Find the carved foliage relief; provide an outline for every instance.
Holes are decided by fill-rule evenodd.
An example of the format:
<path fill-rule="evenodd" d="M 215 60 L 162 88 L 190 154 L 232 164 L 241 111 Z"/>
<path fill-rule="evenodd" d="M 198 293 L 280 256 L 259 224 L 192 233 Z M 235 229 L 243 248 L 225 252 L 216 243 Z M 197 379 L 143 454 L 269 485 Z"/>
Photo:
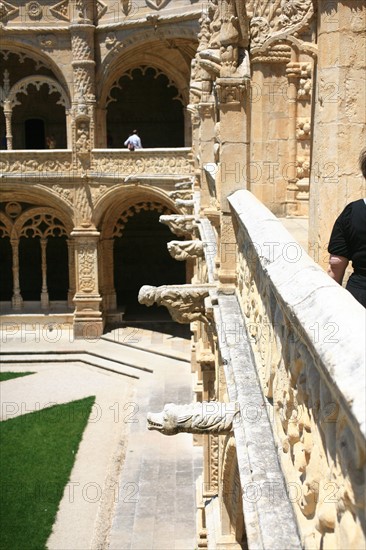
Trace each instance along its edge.
<path fill-rule="evenodd" d="M 251 17 L 250 26 L 250 32 L 252 49 L 259 49 L 265 42 L 269 38 L 285 33 L 299 31 L 303 29 L 313 15 L 313 5 L 312 0 L 250 0 L 247 4 L 248 15 Z"/>

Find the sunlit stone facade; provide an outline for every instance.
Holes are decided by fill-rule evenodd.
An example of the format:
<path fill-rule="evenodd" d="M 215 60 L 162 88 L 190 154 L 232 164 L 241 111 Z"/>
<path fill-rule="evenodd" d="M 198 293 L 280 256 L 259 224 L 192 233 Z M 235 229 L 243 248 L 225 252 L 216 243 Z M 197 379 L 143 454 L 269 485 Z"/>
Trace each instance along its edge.
<path fill-rule="evenodd" d="M 366 142 L 366 2 L 362 0 L 159 0 L 65 0 L 61 2 L 0 2 L 1 80 L 1 197 L 0 218 L 2 327 L 43 318 L 73 327 L 75 338 L 100 337 L 107 322 L 121 322 L 125 309 L 136 304 L 141 286 L 150 285 L 140 296 L 141 303 L 166 306 L 174 319 L 190 324 L 192 335 L 192 379 L 197 401 L 211 401 L 240 410 L 229 431 L 194 432 L 195 443 L 204 447 L 204 474 L 197 484 L 197 543 L 199 548 L 321 548 L 325 549 L 362 548 L 365 543 L 365 310 L 325 274 L 327 242 L 334 219 L 348 202 L 366 196 L 365 182 L 358 168 L 358 157 Z M 281 225 L 278 217 L 309 217 L 309 258 Z M 138 130 L 144 148 L 130 153 L 122 144 L 134 128 Z"/>

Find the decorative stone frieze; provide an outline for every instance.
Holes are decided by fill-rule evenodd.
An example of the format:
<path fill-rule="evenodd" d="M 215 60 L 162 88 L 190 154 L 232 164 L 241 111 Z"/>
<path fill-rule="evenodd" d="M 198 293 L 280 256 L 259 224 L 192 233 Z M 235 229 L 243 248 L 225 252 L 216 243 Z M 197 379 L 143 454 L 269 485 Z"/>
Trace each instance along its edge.
<path fill-rule="evenodd" d="M 165 435 L 175 435 L 183 432 L 195 434 L 217 434 L 224 435 L 230 433 L 233 428 L 233 423 L 238 416 L 240 411 L 237 403 L 225 403 L 214 401 L 209 402 L 195 403 L 184 405 L 178 405 L 171 403 L 165 405 L 164 410 L 160 413 L 148 413 L 147 418 L 147 425 L 149 430 L 156 430 Z"/>
<path fill-rule="evenodd" d="M 188 237 L 193 235 L 196 231 L 197 225 L 197 221 L 195 216 L 191 215 L 163 215 L 165 216 L 160 216 L 159 221 L 165 225 L 167 225 L 172 232 L 178 236 Z"/>
<path fill-rule="evenodd" d="M 48 173 L 61 174 L 68 174 L 72 169 L 72 155 L 71 151 L 59 151 L 55 152 L 47 151 L 39 151 L 35 153 L 24 152 L 20 155 L 15 151 L 2 151 L 0 161 L 0 171 L 3 175 L 10 174 L 37 174 L 41 178 L 46 177 Z"/>
<path fill-rule="evenodd" d="M 194 240 L 190 241 L 170 241 L 167 245 L 168 250 L 171 256 L 175 259 L 179 261 L 184 261 L 186 260 L 204 256 L 204 243 L 199 240 Z"/>
<path fill-rule="evenodd" d="M 155 303 L 159 306 L 165 306 L 168 310 L 174 321 L 181 323 L 190 323 L 196 321 L 200 321 L 205 323 L 209 323 L 209 319 L 207 313 L 207 302 L 204 300 L 209 297 L 210 292 L 214 287 L 214 285 L 165 285 L 158 287 L 146 285 L 141 288 L 139 292 L 138 299 L 139 303 L 147 306 L 151 306 Z"/>
<path fill-rule="evenodd" d="M 132 175 L 168 175 L 187 176 L 192 174 L 192 163 L 189 151 L 177 151 L 135 150 L 132 156 L 129 151 L 124 150 L 106 151 L 94 150 L 92 156 L 92 168 L 95 173 L 104 174 L 114 174 L 120 177 Z"/>
<path fill-rule="evenodd" d="M 70 20 L 70 15 L 69 0 L 61 0 L 63 1 L 57 3 L 51 7 L 50 8 L 50 13 L 56 17 L 57 18 L 68 21 Z"/>
<path fill-rule="evenodd" d="M 9 3 L 4 0 L 0 1 L 0 20 L 2 21 L 8 19 L 8 18 L 17 16 L 19 13 L 19 8 Z"/>

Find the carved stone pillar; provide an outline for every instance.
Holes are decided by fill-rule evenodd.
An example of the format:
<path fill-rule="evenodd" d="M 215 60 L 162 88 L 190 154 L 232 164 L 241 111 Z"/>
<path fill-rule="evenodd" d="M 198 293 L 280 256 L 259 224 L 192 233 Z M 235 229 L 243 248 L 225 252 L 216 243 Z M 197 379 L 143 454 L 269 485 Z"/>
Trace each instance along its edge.
<path fill-rule="evenodd" d="M 208 102 L 198 104 L 198 112 L 200 116 L 200 158 L 201 166 L 205 166 L 209 163 L 214 163 L 213 149 L 215 130 L 215 107 L 213 102 Z M 201 208 L 204 209 L 211 206 L 211 202 L 210 197 L 216 195 L 216 190 L 211 187 L 208 177 L 214 178 L 216 174 L 206 174 L 205 170 L 201 170 Z"/>
<path fill-rule="evenodd" d="M 7 150 L 12 150 L 12 140 L 13 142 L 12 129 L 11 123 L 12 115 L 12 106 L 10 101 L 6 100 L 5 102 L 4 100 L 4 113 L 6 129 L 6 138 Z"/>
<path fill-rule="evenodd" d="M 114 284 L 113 267 L 114 263 L 113 261 L 114 239 L 103 239 L 101 242 L 101 292 L 103 300 L 103 310 L 108 311 L 117 309 L 117 298 Z"/>
<path fill-rule="evenodd" d="M 91 339 L 101 336 L 103 329 L 103 325 L 102 314 L 100 310 L 101 299 L 98 286 L 98 272 L 97 249 L 99 237 L 99 232 L 92 229 L 76 229 L 70 234 L 74 238 L 75 246 L 76 291 L 73 301 L 75 305 L 74 320 L 74 334 L 75 338 L 80 338 Z"/>
<path fill-rule="evenodd" d="M 286 172 L 287 179 L 286 198 L 286 215 L 294 215 L 296 212 L 297 172 L 296 168 L 297 150 L 296 127 L 297 129 L 297 86 L 298 68 L 296 63 L 291 63 L 287 66 L 288 88 L 287 92 L 289 115 L 289 126 L 288 153 L 289 157 L 288 168 Z M 293 51 L 293 56 L 295 55 Z"/>
<path fill-rule="evenodd" d="M 95 133 L 95 71 L 94 48 L 94 37 L 95 27 L 93 23 L 94 13 L 93 15 L 94 4 L 86 0 L 76 0 L 73 12 L 74 16 L 70 29 L 73 60 L 72 59 L 74 94 L 72 110 L 73 114 L 72 131 L 74 159 L 74 167 L 88 169 L 90 165 L 90 151 L 94 147 Z"/>
<path fill-rule="evenodd" d="M 23 305 L 23 300 L 21 295 L 19 279 L 19 239 L 11 239 L 12 253 L 12 262 L 13 284 L 12 307 L 15 310 L 21 310 Z"/>
<path fill-rule="evenodd" d="M 73 299 L 75 294 L 76 289 L 75 284 L 76 286 L 75 275 L 75 250 L 74 243 L 73 239 L 67 239 L 68 255 L 68 264 L 69 282 L 68 297 L 67 299 L 68 307 L 72 307 L 73 303 Z"/>
<path fill-rule="evenodd" d="M 247 80 L 243 78 L 217 78 L 216 83 L 216 89 L 220 112 L 220 138 L 221 142 L 218 184 L 218 195 L 221 208 L 220 247 L 220 260 L 219 279 L 222 286 L 231 286 L 235 284 L 236 277 L 235 273 L 236 265 L 236 260 L 234 247 L 235 243 L 235 238 L 227 196 L 239 189 L 246 188 L 248 177 L 247 171 L 249 164 L 248 160 L 249 148 L 247 115 L 248 107 L 248 99 Z"/>
<path fill-rule="evenodd" d="M 318 18 L 318 53 L 317 76 L 313 131 L 313 150 L 310 180 L 309 251 L 316 261 L 325 267 L 328 261 L 327 246 L 334 221 L 347 203 L 366 195 L 365 182 L 361 175 L 358 163 L 358 157 L 366 141 L 366 109 L 364 89 L 366 38 L 364 30 L 366 23 L 366 2 L 343 1 L 330 3 L 326 0 L 319 0 L 317 4 Z"/>
<path fill-rule="evenodd" d="M 40 239 L 41 253 L 41 266 L 42 280 L 41 297 L 40 301 L 42 310 L 47 310 L 49 307 L 49 297 L 47 283 L 47 259 L 46 255 L 47 243 L 47 239 L 43 237 Z"/>

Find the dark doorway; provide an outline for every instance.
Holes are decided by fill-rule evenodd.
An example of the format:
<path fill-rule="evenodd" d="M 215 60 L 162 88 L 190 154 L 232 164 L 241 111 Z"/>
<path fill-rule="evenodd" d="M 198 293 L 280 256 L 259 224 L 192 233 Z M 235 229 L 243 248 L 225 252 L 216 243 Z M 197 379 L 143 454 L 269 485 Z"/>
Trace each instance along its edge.
<path fill-rule="evenodd" d="M 68 261 L 67 236 L 52 236 L 47 238 L 47 249 L 46 253 L 47 261 L 47 285 L 50 300 L 67 300 L 69 282 L 68 269 Z"/>
<path fill-rule="evenodd" d="M 33 118 L 35 119 L 29 119 L 25 121 L 25 149 L 45 149 L 45 127 L 43 119 Z"/>
<path fill-rule="evenodd" d="M 171 233 L 168 227 L 159 223 L 160 212 L 154 211 L 142 211 L 129 219 L 123 232 L 123 236 L 114 240 L 114 282 L 117 295 L 117 306 L 126 306 L 126 312 L 136 312 L 140 318 L 154 315 L 158 309 L 159 318 L 171 319 L 165 308 L 154 306 L 148 308 L 139 304 L 137 299 L 140 288 L 145 285 L 159 286 L 165 284 L 184 284 L 186 280 L 186 273 L 185 262 L 178 262 L 171 257 L 167 249 L 167 243 L 178 238 Z"/>
<path fill-rule="evenodd" d="M 124 148 L 123 144 L 133 129 L 137 129 L 142 141 L 142 146 L 146 148 L 169 147 L 184 147 L 184 113 L 183 106 L 178 89 L 172 85 L 167 77 L 153 68 L 144 67 L 133 70 L 130 74 L 122 76 L 118 82 L 118 88 L 112 88 L 111 97 L 115 100 L 110 102 L 107 109 L 107 128 L 109 147 Z"/>
<path fill-rule="evenodd" d="M 19 243 L 19 267 L 20 289 L 23 300 L 28 301 L 40 301 L 42 285 L 41 260 L 41 253 L 40 238 L 38 237 L 31 238 L 21 237 Z"/>
<path fill-rule="evenodd" d="M 12 298 L 13 289 L 12 266 L 12 250 L 9 237 L 0 238 L 0 301 L 10 301 Z"/>

